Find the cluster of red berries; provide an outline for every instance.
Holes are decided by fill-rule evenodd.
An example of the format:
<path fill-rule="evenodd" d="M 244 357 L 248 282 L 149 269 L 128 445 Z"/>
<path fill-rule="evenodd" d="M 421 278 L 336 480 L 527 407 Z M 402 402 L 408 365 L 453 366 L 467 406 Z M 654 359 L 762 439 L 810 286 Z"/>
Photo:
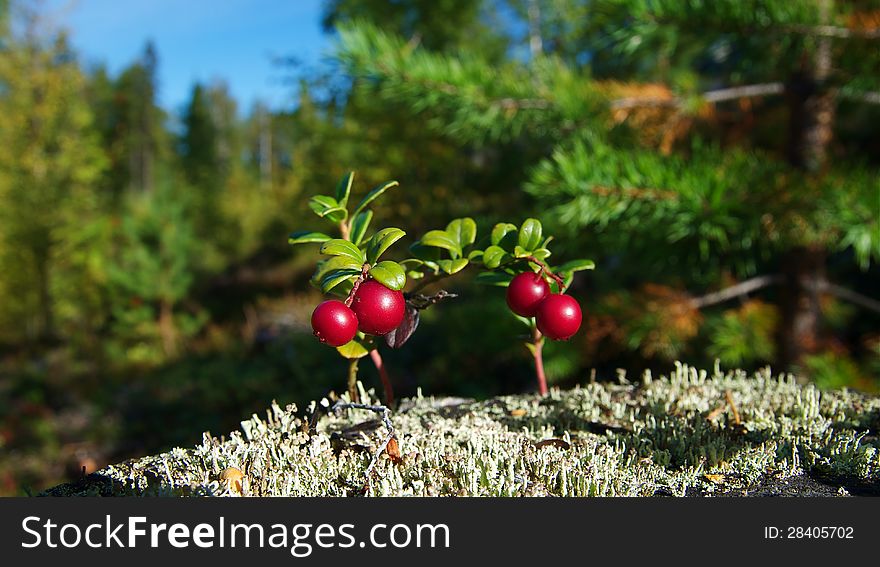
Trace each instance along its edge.
<path fill-rule="evenodd" d="M 358 330 L 366 334 L 375 335 L 384 335 L 397 328 L 403 320 L 405 312 L 405 301 L 402 292 L 392 290 L 374 280 L 367 280 L 362 282 L 355 293 L 350 307 L 340 300 L 327 300 L 318 305 L 311 315 L 311 324 L 315 335 L 320 341 L 335 347 L 345 345 L 354 338 Z"/>
<path fill-rule="evenodd" d="M 524 317 L 535 317 L 538 330 L 544 335 L 554 340 L 567 340 L 577 332 L 582 322 L 582 313 L 578 302 L 570 296 L 559 293 L 551 293 L 550 287 L 540 273 L 526 272 L 514 277 L 508 286 L 506 298 L 509 308 L 515 313 Z"/>

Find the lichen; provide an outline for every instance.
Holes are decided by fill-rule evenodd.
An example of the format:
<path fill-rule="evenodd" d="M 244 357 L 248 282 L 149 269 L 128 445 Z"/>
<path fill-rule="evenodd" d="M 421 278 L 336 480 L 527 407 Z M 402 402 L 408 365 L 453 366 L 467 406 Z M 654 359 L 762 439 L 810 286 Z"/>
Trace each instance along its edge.
<path fill-rule="evenodd" d="M 880 445 L 876 430 L 880 408 L 880 399 L 845 390 L 825 391 L 798 382 L 792 375 L 773 376 L 768 368 L 750 376 L 742 371 L 702 371 L 679 363 L 670 375 L 652 379 L 649 372 L 633 384 L 622 376 L 618 383 L 592 383 L 542 398 L 535 395 L 504 396 L 484 401 L 419 396 L 404 401 L 390 416 L 399 436 L 400 461 L 383 454 L 370 474 L 369 489 L 365 490 L 365 471 L 386 431 L 374 414 L 361 410 L 329 411 L 328 399 L 311 406 L 316 416 L 311 431 L 293 405 L 282 409 L 274 401 L 264 417 L 254 415 L 224 439 L 205 433 L 200 444 L 109 466 L 80 483 L 49 489 L 48 495 L 94 494 L 204 496 L 350 496 L 366 494 L 380 496 L 620 496 L 740 494 L 769 479 L 784 480 L 809 475 L 837 485 L 832 492 L 847 495 L 846 484 L 880 488 Z M 241 486 L 220 481 L 220 474 L 230 466 L 245 472 Z"/>

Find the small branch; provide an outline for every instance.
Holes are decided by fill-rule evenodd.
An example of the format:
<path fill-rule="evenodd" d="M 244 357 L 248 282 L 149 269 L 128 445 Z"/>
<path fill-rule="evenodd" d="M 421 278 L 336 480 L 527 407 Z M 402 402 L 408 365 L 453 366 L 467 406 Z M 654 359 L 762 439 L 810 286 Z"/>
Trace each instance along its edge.
<path fill-rule="evenodd" d="M 379 374 L 385 393 L 385 401 L 388 406 L 393 405 L 394 399 L 393 388 L 388 373 L 378 349 L 372 349 L 369 354 Z"/>
<path fill-rule="evenodd" d="M 535 363 L 536 377 L 537 377 L 539 393 L 542 396 L 546 396 L 548 391 L 545 373 L 543 363 L 543 355 L 542 351 L 544 342 L 541 332 L 534 326 L 532 339 L 533 351 L 533 355 Z"/>
<path fill-rule="evenodd" d="M 359 402 L 359 396 L 357 388 L 357 381 L 358 361 L 357 357 L 350 360 L 348 378 L 348 391 L 350 399 L 354 402 Z"/>
<path fill-rule="evenodd" d="M 350 292 L 344 303 L 348 307 L 350 307 L 357 292 L 360 286 L 366 278 L 368 273 L 370 269 L 370 265 L 366 263 L 362 265 L 362 271 L 360 276 L 356 279 Z"/>
<path fill-rule="evenodd" d="M 873 312 L 880 314 L 880 301 L 874 299 L 838 285 L 830 283 L 826 279 L 815 283 L 807 281 L 802 283 L 805 288 L 811 291 L 822 293 L 828 293 L 840 299 L 848 301 Z"/>
<path fill-rule="evenodd" d="M 691 300 L 691 306 L 696 309 L 699 309 L 727 301 L 766 287 L 780 283 L 784 280 L 780 275 L 767 275 L 753 278 L 721 290 Z"/>
<path fill-rule="evenodd" d="M 779 82 L 761 84 L 747 85 L 707 91 L 700 96 L 708 103 L 715 103 L 730 100 L 780 94 L 784 92 L 785 88 L 784 84 Z M 611 108 L 615 110 L 641 107 L 656 108 L 677 108 L 683 106 L 684 100 L 679 97 L 666 98 L 652 97 L 625 97 L 611 102 Z"/>
<path fill-rule="evenodd" d="M 547 264 L 533 256 L 530 256 L 523 258 L 527 261 L 538 265 L 545 276 L 549 277 L 555 281 L 557 285 L 559 294 L 563 292 L 565 286 L 564 281 L 561 277 L 553 273 L 549 268 Z"/>
<path fill-rule="evenodd" d="M 805 25 L 789 25 L 782 28 L 785 31 L 806 35 L 831 38 L 844 39 L 851 39 L 855 38 L 868 39 L 880 39 L 880 29 L 853 29 L 844 27 L 828 25 L 817 25 L 813 26 Z"/>
<path fill-rule="evenodd" d="M 444 290 L 439 290 L 438 292 L 430 296 L 419 293 L 411 292 L 403 293 L 407 304 L 419 310 L 423 310 L 444 300 L 458 297 L 458 295 Z"/>
<path fill-rule="evenodd" d="M 391 411 L 388 407 L 379 405 L 370 405 L 358 403 L 346 403 L 339 401 L 330 410 L 336 412 L 343 409 L 361 409 L 371 411 L 380 414 L 382 420 L 387 430 L 387 434 L 379 446 L 371 461 L 365 471 L 365 490 L 368 491 L 371 486 L 371 474 L 381 455 L 386 449 L 391 440 L 396 438 L 396 433 L 390 418 Z"/>
<path fill-rule="evenodd" d="M 875 104 L 880 105 L 880 92 L 876 91 L 858 92 L 844 92 L 842 91 L 837 95 L 841 98 L 852 100 L 869 104 Z"/>

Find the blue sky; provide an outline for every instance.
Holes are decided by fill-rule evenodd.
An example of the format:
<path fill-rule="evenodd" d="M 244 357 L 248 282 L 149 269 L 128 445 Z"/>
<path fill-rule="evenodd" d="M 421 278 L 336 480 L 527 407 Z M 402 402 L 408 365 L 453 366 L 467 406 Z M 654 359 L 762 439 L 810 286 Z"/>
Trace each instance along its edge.
<path fill-rule="evenodd" d="M 44 8 L 52 22 L 70 29 L 72 41 L 86 63 L 103 62 L 114 75 L 138 57 L 148 39 L 154 40 L 159 56 L 159 103 L 167 109 L 175 112 L 187 101 L 192 84 L 196 81 L 225 80 L 244 113 L 258 98 L 277 108 L 290 102 L 292 89 L 282 83 L 283 72 L 271 63 L 272 56 L 294 56 L 310 65 L 318 64 L 331 45 L 333 39 L 322 32 L 320 22 L 322 1 L 314 0 L 50 0 Z"/>

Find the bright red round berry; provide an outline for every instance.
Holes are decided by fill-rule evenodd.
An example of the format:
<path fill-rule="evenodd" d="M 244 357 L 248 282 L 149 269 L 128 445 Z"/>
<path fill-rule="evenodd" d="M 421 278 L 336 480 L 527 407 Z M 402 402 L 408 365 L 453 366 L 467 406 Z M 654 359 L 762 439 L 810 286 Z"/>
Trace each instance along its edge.
<path fill-rule="evenodd" d="M 582 313 L 578 302 L 570 296 L 561 294 L 551 294 L 539 305 L 536 320 L 538 329 L 546 336 L 554 340 L 567 340 L 577 332 L 582 322 Z"/>
<path fill-rule="evenodd" d="M 514 277 L 507 288 L 506 300 L 509 307 L 513 312 L 524 317 L 531 317 L 537 314 L 539 305 L 550 293 L 549 286 L 540 274 L 532 272 L 525 272 Z"/>
<path fill-rule="evenodd" d="M 405 301 L 402 292 L 392 290 L 374 280 L 367 280 L 360 285 L 352 303 L 352 309 L 357 317 L 359 329 L 366 334 L 377 335 L 384 335 L 397 328 L 402 322 L 405 312 Z"/>
<path fill-rule="evenodd" d="M 311 323 L 315 336 L 322 342 L 335 347 L 341 346 L 351 341 L 357 333 L 358 320 L 354 312 L 340 300 L 327 300 L 318 305 L 313 312 L 311 318 Z"/>

